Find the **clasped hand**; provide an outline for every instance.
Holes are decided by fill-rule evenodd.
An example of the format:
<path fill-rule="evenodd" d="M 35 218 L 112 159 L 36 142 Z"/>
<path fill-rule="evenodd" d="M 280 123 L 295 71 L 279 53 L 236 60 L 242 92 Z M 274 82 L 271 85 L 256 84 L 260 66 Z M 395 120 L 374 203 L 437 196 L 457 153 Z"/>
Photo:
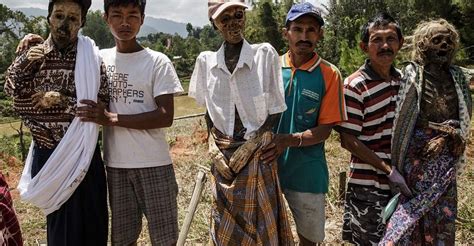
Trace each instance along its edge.
<path fill-rule="evenodd" d="M 80 118 L 84 122 L 93 122 L 102 125 L 107 126 L 111 124 L 116 121 L 117 114 L 113 113 L 107 111 L 105 104 L 99 100 L 97 103 L 91 100 L 84 99 L 79 102 L 86 106 L 78 106 L 76 112 L 76 116 Z"/>

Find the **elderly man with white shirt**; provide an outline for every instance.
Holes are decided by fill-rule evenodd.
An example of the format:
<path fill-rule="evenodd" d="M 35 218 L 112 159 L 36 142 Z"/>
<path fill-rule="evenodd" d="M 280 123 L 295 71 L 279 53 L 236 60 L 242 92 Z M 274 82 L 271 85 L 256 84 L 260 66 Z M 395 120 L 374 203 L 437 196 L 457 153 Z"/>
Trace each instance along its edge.
<path fill-rule="evenodd" d="M 206 106 L 207 111 L 206 118 L 210 130 L 209 151 L 212 162 L 212 188 L 214 199 L 212 210 L 212 220 L 211 235 L 215 245 L 292 245 L 293 241 L 278 180 L 277 167 L 274 163 L 264 164 L 260 159 L 261 147 L 271 140 L 272 136 L 270 131 L 281 113 L 286 109 L 283 91 L 283 86 L 278 54 L 272 46 L 267 43 L 250 45 L 243 37 L 246 5 L 240 1 L 210 1 L 209 6 L 209 19 L 226 41 L 217 52 L 206 51 L 200 54 L 197 60 L 190 84 L 189 93 L 200 104 Z"/>

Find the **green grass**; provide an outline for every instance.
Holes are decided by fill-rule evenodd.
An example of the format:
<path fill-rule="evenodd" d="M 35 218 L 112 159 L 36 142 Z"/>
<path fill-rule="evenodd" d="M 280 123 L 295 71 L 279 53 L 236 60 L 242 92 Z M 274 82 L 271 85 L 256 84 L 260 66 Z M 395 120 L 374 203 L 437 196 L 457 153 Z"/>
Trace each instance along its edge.
<path fill-rule="evenodd" d="M 189 87 L 190 79 L 188 78 L 183 78 L 185 79 L 181 79 L 181 84 L 183 88 L 184 92 L 186 92 L 187 94 Z"/>
<path fill-rule="evenodd" d="M 177 117 L 188 115 L 205 112 L 205 108 L 198 105 L 196 103 L 194 99 L 187 96 L 179 96 L 174 98 L 174 102 L 175 106 L 174 108 L 175 112 L 174 116 Z"/>
<path fill-rule="evenodd" d="M 0 124 L 4 124 L 6 123 L 18 121 L 18 118 L 10 117 L 0 117 Z"/>
<path fill-rule="evenodd" d="M 0 136 L 6 135 L 7 136 L 11 136 L 18 133 L 17 132 L 17 131 L 20 127 L 21 123 L 18 119 L 14 119 L 16 120 L 9 121 L 6 123 L 0 123 Z M 27 128 L 23 126 L 23 130 L 27 132 Z"/>

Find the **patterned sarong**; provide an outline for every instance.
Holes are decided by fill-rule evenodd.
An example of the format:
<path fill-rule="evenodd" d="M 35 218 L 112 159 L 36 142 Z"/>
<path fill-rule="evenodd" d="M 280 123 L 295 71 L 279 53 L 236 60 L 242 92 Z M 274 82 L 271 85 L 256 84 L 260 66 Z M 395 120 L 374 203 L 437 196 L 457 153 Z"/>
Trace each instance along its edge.
<path fill-rule="evenodd" d="M 23 243 L 19 224 L 15 212 L 13 208 L 12 199 L 9 190 L 9 188 L 3 175 L 0 172 L 0 245 L 13 246 L 19 245 L 23 245 Z"/>
<path fill-rule="evenodd" d="M 430 129 L 415 129 L 415 133 L 409 146 L 404 164 L 404 171 L 407 184 L 411 189 L 415 198 L 409 199 L 402 196 L 398 205 L 387 225 L 387 230 L 384 237 L 378 245 L 454 245 L 455 239 L 455 221 L 457 213 L 456 168 L 457 159 L 452 156 L 447 145 L 437 157 L 427 160 L 422 160 L 420 152 L 428 141 L 438 135 Z"/>
<path fill-rule="evenodd" d="M 214 244 L 219 246 L 236 245 L 275 245 L 293 245 L 294 243 L 277 174 L 277 164 L 273 163 L 269 165 L 262 163 L 259 158 L 262 152 L 258 149 L 245 166 L 232 180 L 223 179 L 214 166 L 210 169 L 212 173 L 211 184 L 214 201 L 211 212 L 212 220 L 211 234 Z M 244 143 L 243 141 L 235 141 L 231 138 L 224 135 L 213 127 L 210 137 L 214 137 L 216 144 L 228 160 L 238 147 Z"/>

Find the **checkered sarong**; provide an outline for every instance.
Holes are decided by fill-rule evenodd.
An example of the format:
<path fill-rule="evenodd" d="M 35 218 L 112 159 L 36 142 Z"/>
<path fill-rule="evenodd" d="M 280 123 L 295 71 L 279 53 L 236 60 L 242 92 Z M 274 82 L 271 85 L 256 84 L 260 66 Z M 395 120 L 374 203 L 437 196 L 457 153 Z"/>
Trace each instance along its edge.
<path fill-rule="evenodd" d="M 261 150 L 257 150 L 254 155 L 236 176 L 233 180 L 223 179 L 213 165 L 212 170 L 211 184 L 214 201 L 211 212 L 212 219 L 211 234 L 213 241 L 215 245 L 242 245 L 246 246 L 255 245 L 293 245 L 294 243 L 278 178 L 276 161 L 270 165 L 264 164 L 260 161 Z M 243 142 L 238 143 L 229 137 L 225 136 L 214 128 L 212 134 L 218 147 L 228 159 Z"/>
<path fill-rule="evenodd" d="M 15 246 L 19 245 L 23 245 L 23 243 L 19 224 L 14 209 L 13 210 L 12 198 L 10 194 L 9 189 L 3 174 L 0 173 L 0 245 Z"/>

